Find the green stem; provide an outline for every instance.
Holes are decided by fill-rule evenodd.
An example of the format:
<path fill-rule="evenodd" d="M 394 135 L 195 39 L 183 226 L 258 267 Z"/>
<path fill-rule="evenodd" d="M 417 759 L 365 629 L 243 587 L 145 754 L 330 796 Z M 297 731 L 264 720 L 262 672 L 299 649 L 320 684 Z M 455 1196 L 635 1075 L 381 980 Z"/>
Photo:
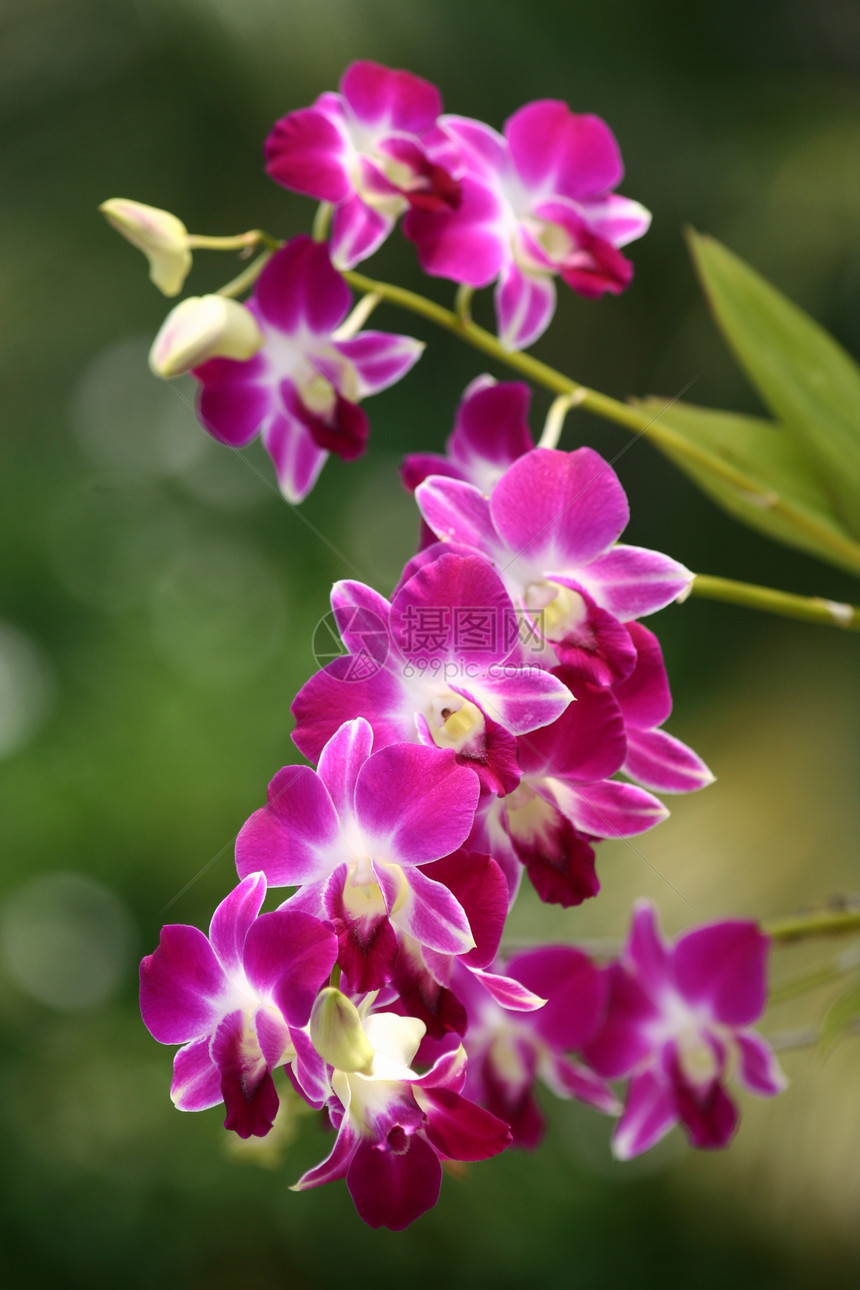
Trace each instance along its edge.
<path fill-rule="evenodd" d="M 255 283 L 265 265 L 275 252 L 271 249 L 267 249 L 239 274 L 214 293 L 233 298 L 240 296 Z"/>
<path fill-rule="evenodd" d="M 778 1004 L 799 996 L 828 984 L 851 972 L 856 971 L 857 961 L 855 956 L 849 963 L 840 959 L 819 966 L 805 973 L 795 976 L 773 988 L 769 993 L 768 1005 Z"/>
<path fill-rule="evenodd" d="M 193 249 L 205 249 L 223 251 L 250 249 L 257 245 L 262 244 L 273 250 L 279 245 L 278 241 L 262 230 L 256 229 L 241 234 L 228 236 L 214 236 L 189 234 L 187 240 L 188 246 Z"/>
<path fill-rule="evenodd" d="M 825 936 L 860 930 L 860 909 L 821 910 L 806 914 L 780 919 L 765 921 L 761 924 L 763 930 L 773 941 L 788 942 L 811 936 Z"/>
<path fill-rule="evenodd" d="M 860 608 L 848 604 L 830 601 L 819 597 L 805 597 L 760 586 L 709 575 L 696 575 L 689 594 L 694 596 L 726 602 L 808 622 L 820 623 L 860 632 Z"/>
<path fill-rule="evenodd" d="M 324 242 L 327 238 L 333 211 L 332 205 L 327 202 L 321 202 L 317 208 L 314 218 L 312 228 L 312 237 L 315 242 Z"/>
<path fill-rule="evenodd" d="M 464 313 L 453 312 L 408 289 L 370 279 L 359 273 L 347 272 L 345 278 L 358 291 L 375 293 L 388 302 L 411 312 L 454 334 L 478 350 L 533 382 L 559 395 L 575 395 L 583 408 L 646 438 L 669 456 L 681 457 L 692 465 L 705 470 L 746 496 L 750 494 L 750 479 L 728 462 L 661 423 L 659 417 L 681 398 L 682 391 L 656 412 L 633 404 L 626 404 L 575 381 L 530 355 L 504 348 L 496 337 L 476 324 Z M 860 545 L 839 535 L 792 506 L 777 494 L 769 492 L 766 499 L 768 509 L 860 572 Z"/>

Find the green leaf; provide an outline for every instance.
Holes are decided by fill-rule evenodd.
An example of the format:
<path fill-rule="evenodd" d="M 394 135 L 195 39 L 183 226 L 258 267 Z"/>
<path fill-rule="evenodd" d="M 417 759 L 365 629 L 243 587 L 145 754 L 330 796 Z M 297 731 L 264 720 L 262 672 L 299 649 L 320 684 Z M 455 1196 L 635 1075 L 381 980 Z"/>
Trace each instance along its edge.
<path fill-rule="evenodd" d="M 819 484 L 802 453 L 782 427 L 763 419 L 710 410 L 679 402 L 652 398 L 636 401 L 636 405 L 655 417 L 647 432 L 648 437 L 712 499 L 735 518 L 775 540 L 800 549 L 854 573 L 860 573 L 860 545 L 844 528 L 824 487 Z"/>
<path fill-rule="evenodd" d="M 690 247 L 699 276 L 721 330 L 762 399 L 815 470 L 830 495 L 844 530 L 860 538 L 860 367 L 826 331 L 729 250 L 711 238 L 690 233 Z"/>
<path fill-rule="evenodd" d="M 852 1023 L 860 1018 L 860 978 L 856 978 L 852 985 L 835 999 L 826 1012 L 821 1028 L 821 1048 L 828 1052 Z"/>

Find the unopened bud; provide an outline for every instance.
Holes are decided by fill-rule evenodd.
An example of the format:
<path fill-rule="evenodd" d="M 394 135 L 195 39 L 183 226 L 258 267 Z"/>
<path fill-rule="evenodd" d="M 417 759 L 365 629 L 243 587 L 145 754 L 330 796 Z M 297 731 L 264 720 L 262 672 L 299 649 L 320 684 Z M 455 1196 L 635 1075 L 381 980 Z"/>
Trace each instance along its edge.
<path fill-rule="evenodd" d="M 248 360 L 262 347 L 264 338 L 252 314 L 240 303 L 222 295 L 207 295 L 202 297 L 189 297 L 176 306 L 167 316 L 152 345 L 149 356 L 150 369 L 158 376 L 168 378 L 182 374 L 214 357 Z"/>
<path fill-rule="evenodd" d="M 127 199 L 119 198 L 106 201 L 99 208 L 113 227 L 146 255 L 150 266 L 150 278 L 165 296 L 176 296 L 179 292 L 192 265 L 192 256 L 188 244 L 188 233 L 184 224 L 170 212 Z"/>
<path fill-rule="evenodd" d="M 357 1008 L 343 993 L 334 987 L 325 987 L 317 997 L 310 1017 L 310 1032 L 312 1043 L 322 1059 L 337 1070 L 370 1074 L 373 1066 L 374 1050 L 366 1034 Z"/>

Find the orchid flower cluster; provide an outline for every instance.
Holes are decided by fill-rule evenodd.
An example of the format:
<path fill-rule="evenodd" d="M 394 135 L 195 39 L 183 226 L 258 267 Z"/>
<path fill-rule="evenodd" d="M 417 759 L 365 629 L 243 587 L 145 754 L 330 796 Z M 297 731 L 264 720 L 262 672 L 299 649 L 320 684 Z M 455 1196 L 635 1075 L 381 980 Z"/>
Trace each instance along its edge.
<path fill-rule="evenodd" d="M 171 1093 L 180 1110 L 225 1106 L 225 1127 L 245 1139 L 271 1131 L 285 1079 L 310 1108 L 325 1109 L 334 1137 L 329 1156 L 296 1183 L 298 1191 L 344 1177 L 361 1219 L 401 1230 L 437 1202 L 445 1161 L 480 1161 L 513 1146 L 535 1148 L 544 1132 L 536 1085 L 617 1118 L 612 1149 L 623 1160 L 647 1150 L 679 1123 L 695 1147 L 725 1146 L 739 1117 L 727 1083 L 769 1097 L 785 1083 L 769 1046 L 752 1028 L 765 1009 L 768 938 L 753 922 L 722 921 L 664 941 L 652 905 L 637 903 L 626 947 L 609 960 L 560 943 L 513 953 L 501 949 L 507 917 L 526 878 L 542 901 L 571 908 L 599 894 L 596 860 L 603 839 L 632 837 L 656 826 L 669 813 L 655 794 L 701 790 L 713 777 L 699 756 L 664 729 L 672 702 L 659 641 L 642 621 L 687 593 L 693 574 L 669 556 L 621 542 L 630 511 L 613 467 L 587 446 L 561 452 L 548 429 L 537 444 L 528 425 L 530 387 L 481 375 L 464 391 L 445 453 L 408 456 L 401 475 L 420 512 L 422 539 L 390 597 L 356 580 L 336 583 L 330 600 L 344 652 L 312 675 L 293 701 L 295 745 L 310 763 L 284 766 L 236 840 L 238 884 L 216 909 L 208 932 L 171 924 L 141 966 L 141 1014 L 154 1039 L 178 1048 Z M 618 145 L 605 122 L 550 100 L 524 105 L 499 133 L 479 121 L 444 114 L 437 89 L 414 75 L 362 61 L 347 69 L 339 90 L 277 121 L 265 145 L 267 171 L 277 183 L 322 202 L 314 235 L 270 245 L 236 289 L 181 302 L 154 341 L 151 365 L 162 376 L 191 370 L 199 385 L 199 420 L 217 440 L 239 449 L 260 434 L 286 498 L 298 503 L 314 485 L 329 452 L 350 461 L 366 449 L 369 425 L 361 401 L 406 376 L 423 347 L 408 336 L 365 330 L 366 300 L 352 313 L 346 273 L 378 248 L 400 219 L 424 270 L 469 290 L 494 284 L 499 343 L 511 352 L 532 344 L 552 319 L 556 276 L 585 298 L 625 289 L 633 268 L 620 249 L 647 230 L 649 213 L 615 191 L 623 175 Z M 153 279 L 168 295 L 179 292 L 195 248 L 220 241 L 194 237 L 168 213 L 116 199 L 102 209 L 149 256 Z M 247 234 L 230 244 L 258 245 L 264 235 Z M 280 904 L 261 913 L 270 888 Z M 246 304 L 233 297 L 254 284 Z"/>

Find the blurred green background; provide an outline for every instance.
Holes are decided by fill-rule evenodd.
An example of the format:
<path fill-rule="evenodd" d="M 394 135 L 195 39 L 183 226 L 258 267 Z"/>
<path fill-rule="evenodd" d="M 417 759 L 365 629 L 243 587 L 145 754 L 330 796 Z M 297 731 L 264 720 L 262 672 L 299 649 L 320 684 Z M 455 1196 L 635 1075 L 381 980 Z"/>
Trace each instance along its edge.
<path fill-rule="evenodd" d="M 363 1229 L 341 1184 L 298 1197 L 287 1187 L 328 1145 L 311 1116 L 278 1165 L 273 1152 L 228 1152 L 217 1111 L 182 1117 L 168 1102 L 171 1055 L 148 1037 L 136 1012 L 136 966 L 167 920 L 205 924 L 233 881 L 232 839 L 291 750 L 289 702 L 314 666 L 310 642 L 332 580 L 355 572 L 387 592 L 414 545 L 416 517 L 395 476 L 403 451 L 442 447 L 462 387 L 486 366 L 479 357 L 392 309 L 379 309 L 373 324 L 422 336 L 430 346 L 410 378 L 368 405 L 373 430 L 369 457 L 348 467 L 333 458 L 301 513 L 282 502 L 262 452 L 234 455 L 207 440 L 190 411 L 191 384 L 161 385 L 147 374 L 146 350 L 168 307 L 146 278 L 144 259 L 105 226 L 96 205 L 124 195 L 175 211 L 194 232 L 224 234 L 259 225 L 281 236 L 308 229 L 314 208 L 265 179 L 260 148 L 273 119 L 335 85 L 346 62 L 363 56 L 410 69 L 441 85 L 448 109 L 500 125 L 524 101 L 555 96 L 608 119 L 627 159 L 624 192 L 654 210 L 653 231 L 631 248 L 637 277 L 626 296 L 592 303 L 562 292 L 556 323 L 534 352 L 573 375 L 615 395 L 688 392 L 694 402 L 756 410 L 702 306 L 680 237 L 685 222 L 722 238 L 858 352 L 860 344 L 860 10 L 854 0 L 726 0 L 720 5 L 529 0 L 5 0 L 0 11 L 0 111 L 2 115 L 0 540 L 0 1032 L 1 1274 L 6 1287 L 147 1287 L 467 1285 L 838 1287 L 854 1278 L 860 1252 L 860 1118 L 856 1040 L 824 1061 L 805 1051 L 784 1058 L 793 1085 L 775 1105 L 745 1100 L 741 1135 L 727 1154 L 693 1155 L 676 1136 L 632 1166 L 611 1163 L 606 1122 L 578 1106 L 549 1106 L 553 1129 L 536 1155 L 508 1155 L 445 1181 L 440 1206 L 402 1236 Z M 522 938 L 620 936 L 635 895 L 656 899 L 670 931 L 721 915 L 774 916 L 858 886 L 858 638 L 693 600 L 657 619 L 677 702 L 670 729 L 701 751 L 719 778 L 703 795 L 675 801 L 672 819 L 650 836 L 601 848 L 602 897 L 583 910 L 545 910 L 525 897 L 513 932 Z M 738 529 L 641 441 L 617 465 L 634 509 L 628 540 L 665 549 L 692 568 L 839 599 L 860 599 L 849 578 Z M 411 248 L 396 234 L 368 270 L 422 289 Z M 575 414 L 563 439 L 615 454 L 630 441 L 622 431 Z M 232 258 L 198 253 L 188 289 L 212 290 L 236 271 Z M 819 1018 L 824 999 L 772 1011 L 768 1031 Z M 811 955 L 779 950 L 773 973 L 791 976 Z M 450 300 L 450 285 L 433 282 L 427 293 Z M 549 401 L 535 394 L 536 428 Z"/>

